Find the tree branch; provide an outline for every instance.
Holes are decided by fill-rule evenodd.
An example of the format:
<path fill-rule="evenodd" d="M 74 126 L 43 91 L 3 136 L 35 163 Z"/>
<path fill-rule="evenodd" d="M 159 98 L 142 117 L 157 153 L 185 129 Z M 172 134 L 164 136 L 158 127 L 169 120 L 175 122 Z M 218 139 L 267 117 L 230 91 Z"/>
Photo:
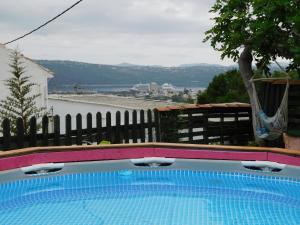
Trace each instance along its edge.
<path fill-rule="evenodd" d="M 244 83 L 251 100 L 251 96 L 253 92 L 252 87 L 250 81 L 253 75 L 252 64 L 253 59 L 251 50 L 250 46 L 245 46 L 245 47 L 239 58 L 238 62 L 241 75 L 242 75 L 243 81 Z"/>

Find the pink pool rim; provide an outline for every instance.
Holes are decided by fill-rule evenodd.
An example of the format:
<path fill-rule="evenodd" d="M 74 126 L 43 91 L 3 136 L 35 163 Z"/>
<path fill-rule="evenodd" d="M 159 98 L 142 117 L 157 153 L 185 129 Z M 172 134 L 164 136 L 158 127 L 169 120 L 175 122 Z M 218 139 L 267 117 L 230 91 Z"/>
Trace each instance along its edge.
<path fill-rule="evenodd" d="M 272 148 L 263 148 L 228 146 L 224 146 L 177 144 L 147 143 L 149 144 L 138 144 L 116 145 L 99 146 L 43 147 L 30 148 L 0 153 L 0 171 L 10 170 L 42 163 L 58 163 L 100 161 L 117 160 L 150 157 L 160 157 L 186 159 L 199 159 L 222 160 L 244 161 L 245 160 L 270 161 L 295 166 L 300 166 L 300 155 L 298 151 L 290 151 L 286 149 Z"/>

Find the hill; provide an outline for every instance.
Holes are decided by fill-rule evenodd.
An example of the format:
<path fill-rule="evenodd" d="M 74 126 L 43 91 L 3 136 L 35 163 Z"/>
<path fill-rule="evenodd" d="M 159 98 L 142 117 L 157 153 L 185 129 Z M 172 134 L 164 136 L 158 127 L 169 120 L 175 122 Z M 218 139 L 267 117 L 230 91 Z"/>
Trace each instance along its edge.
<path fill-rule="evenodd" d="M 227 71 L 233 68 L 219 65 L 199 64 L 186 66 L 172 67 L 148 66 L 141 66 L 129 64 L 109 65 L 84 63 L 80 62 L 70 61 L 46 60 L 36 60 L 38 63 L 54 72 L 54 78 L 49 80 L 49 90 L 60 90 L 64 89 L 64 86 L 79 84 L 80 85 L 131 85 L 141 83 L 157 82 L 158 84 L 171 83 L 176 86 L 197 87 L 206 87 L 215 75 Z"/>

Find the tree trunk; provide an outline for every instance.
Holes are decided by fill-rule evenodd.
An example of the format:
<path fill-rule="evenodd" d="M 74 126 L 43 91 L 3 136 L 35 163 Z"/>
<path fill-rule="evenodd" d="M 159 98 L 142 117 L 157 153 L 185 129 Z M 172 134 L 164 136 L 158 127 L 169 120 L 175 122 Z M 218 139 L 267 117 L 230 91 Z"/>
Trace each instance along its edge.
<path fill-rule="evenodd" d="M 243 81 L 250 99 L 250 103 L 252 107 L 252 119 L 253 131 L 255 132 L 256 125 L 256 121 L 255 119 L 256 115 L 255 108 L 255 102 L 253 96 L 253 91 L 254 91 L 251 83 L 250 80 L 253 76 L 252 63 L 253 60 L 252 53 L 250 46 L 245 46 L 245 47 L 238 60 L 239 68 Z M 258 139 L 255 135 L 255 140 L 259 145 L 263 145 L 264 141 L 260 139 Z"/>

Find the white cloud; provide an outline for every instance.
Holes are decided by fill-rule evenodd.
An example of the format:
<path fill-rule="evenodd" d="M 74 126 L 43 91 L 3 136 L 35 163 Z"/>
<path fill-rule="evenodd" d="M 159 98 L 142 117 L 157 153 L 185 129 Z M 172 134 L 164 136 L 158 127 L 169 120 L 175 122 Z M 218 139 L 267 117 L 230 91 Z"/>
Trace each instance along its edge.
<path fill-rule="evenodd" d="M 45 59 L 67 59 L 98 63 L 115 64 L 123 62 L 142 64 L 174 65 L 200 62 L 229 64 L 230 60 L 220 62 L 219 53 L 213 51 L 208 43 L 202 43 L 204 33 L 211 25 L 208 11 L 214 1 L 209 0 L 112 0 L 83 0 L 77 7 L 43 29 L 14 44 L 8 46 L 13 47 L 17 44 L 22 49 L 24 54 L 32 58 Z M 0 1 L 0 27 L 1 31 L 0 40 L 4 42 L 16 37 L 41 24 L 75 2 L 74 0 L 29 0 L 23 1 L 12 0 L 8 1 Z"/>

